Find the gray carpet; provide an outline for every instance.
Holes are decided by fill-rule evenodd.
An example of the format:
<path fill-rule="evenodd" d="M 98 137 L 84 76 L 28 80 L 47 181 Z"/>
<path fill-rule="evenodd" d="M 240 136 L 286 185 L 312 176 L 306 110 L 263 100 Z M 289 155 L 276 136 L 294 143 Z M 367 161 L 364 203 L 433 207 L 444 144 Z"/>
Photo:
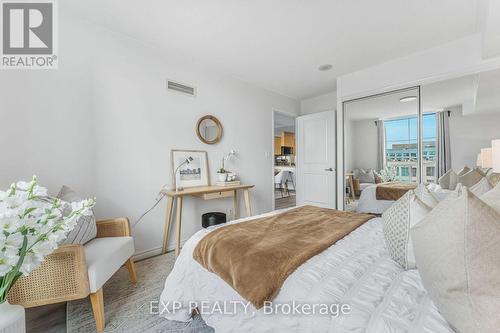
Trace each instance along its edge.
<path fill-rule="evenodd" d="M 196 316 L 191 322 L 186 323 L 167 320 L 156 315 L 150 314 L 150 301 L 158 301 L 166 278 L 173 267 L 175 260 L 173 252 L 138 262 L 136 266 L 139 281 L 136 286 L 132 285 L 129 280 L 128 272 L 124 266 L 103 286 L 106 327 L 105 332 L 177 333 L 202 333 L 215 332 L 212 328 L 206 325 L 200 316 Z M 80 333 L 95 332 L 95 324 L 89 298 L 77 301 L 68 302 L 67 309 L 67 332 L 76 332 Z"/>

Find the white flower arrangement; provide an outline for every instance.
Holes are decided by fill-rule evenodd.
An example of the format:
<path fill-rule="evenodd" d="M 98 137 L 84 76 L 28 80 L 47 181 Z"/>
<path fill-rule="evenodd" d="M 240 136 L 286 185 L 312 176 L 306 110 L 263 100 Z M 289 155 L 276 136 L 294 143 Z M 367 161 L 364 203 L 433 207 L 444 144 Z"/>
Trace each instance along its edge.
<path fill-rule="evenodd" d="M 12 184 L 7 191 L 0 191 L 0 304 L 5 302 L 9 291 L 20 276 L 27 275 L 41 264 L 46 256 L 53 252 L 61 241 L 65 239 L 67 235 L 75 226 L 79 217 L 92 214 L 91 208 L 96 204 L 92 198 L 78 202 L 71 203 L 71 210 L 63 212 L 63 204 L 61 200 L 48 197 L 46 189 L 37 185 L 36 176 L 30 182 L 19 182 Z"/>

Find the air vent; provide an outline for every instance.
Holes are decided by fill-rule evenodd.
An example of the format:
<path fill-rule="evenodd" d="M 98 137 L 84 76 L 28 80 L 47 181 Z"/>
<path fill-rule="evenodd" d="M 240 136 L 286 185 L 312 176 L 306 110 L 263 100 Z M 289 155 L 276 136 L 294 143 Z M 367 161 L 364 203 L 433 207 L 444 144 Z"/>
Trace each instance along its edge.
<path fill-rule="evenodd" d="M 175 91 L 178 92 L 192 96 L 195 96 L 196 92 L 196 89 L 193 87 L 189 86 L 176 82 L 168 80 L 167 83 L 167 89 L 171 91 Z"/>

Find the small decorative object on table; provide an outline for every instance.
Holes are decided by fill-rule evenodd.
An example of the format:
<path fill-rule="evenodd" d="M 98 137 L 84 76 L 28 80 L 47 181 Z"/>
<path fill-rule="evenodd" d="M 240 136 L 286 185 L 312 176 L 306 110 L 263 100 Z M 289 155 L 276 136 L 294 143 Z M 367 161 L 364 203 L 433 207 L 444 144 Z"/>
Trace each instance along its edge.
<path fill-rule="evenodd" d="M 225 162 L 231 158 L 232 157 L 236 155 L 236 154 L 235 150 L 231 150 L 229 153 L 222 158 L 222 165 L 220 169 L 218 169 L 217 174 L 217 178 L 218 182 L 221 182 L 232 181 L 236 180 L 236 175 L 233 173 L 225 169 Z"/>
<path fill-rule="evenodd" d="M 89 215 L 94 204 L 92 199 L 71 203 L 71 210 L 63 212 L 63 204 L 61 200 L 48 197 L 46 189 L 37 185 L 35 176 L 31 182 L 19 182 L 12 184 L 7 191 L 0 191 L 0 333 L 8 332 L 12 333 L 25 332 L 25 318 L 24 307 L 8 304 L 7 297 L 10 290 L 20 276 L 27 275 L 38 267 L 43 261 L 45 256 L 53 252 L 75 226 L 79 217 L 83 215 Z"/>

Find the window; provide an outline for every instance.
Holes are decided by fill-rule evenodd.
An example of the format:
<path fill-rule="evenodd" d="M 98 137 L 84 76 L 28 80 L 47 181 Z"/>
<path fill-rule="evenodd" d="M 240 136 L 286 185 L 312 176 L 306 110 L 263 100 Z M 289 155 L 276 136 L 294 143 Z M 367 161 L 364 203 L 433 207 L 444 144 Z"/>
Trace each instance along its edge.
<path fill-rule="evenodd" d="M 418 120 L 416 116 L 384 121 L 386 143 L 385 141 L 386 157 L 386 165 L 395 167 L 397 171 L 397 180 L 405 182 L 416 182 L 418 162 Z M 434 112 L 423 115 L 423 157 L 425 168 L 424 181 L 428 182 L 435 181 L 436 134 L 436 117 Z"/>

